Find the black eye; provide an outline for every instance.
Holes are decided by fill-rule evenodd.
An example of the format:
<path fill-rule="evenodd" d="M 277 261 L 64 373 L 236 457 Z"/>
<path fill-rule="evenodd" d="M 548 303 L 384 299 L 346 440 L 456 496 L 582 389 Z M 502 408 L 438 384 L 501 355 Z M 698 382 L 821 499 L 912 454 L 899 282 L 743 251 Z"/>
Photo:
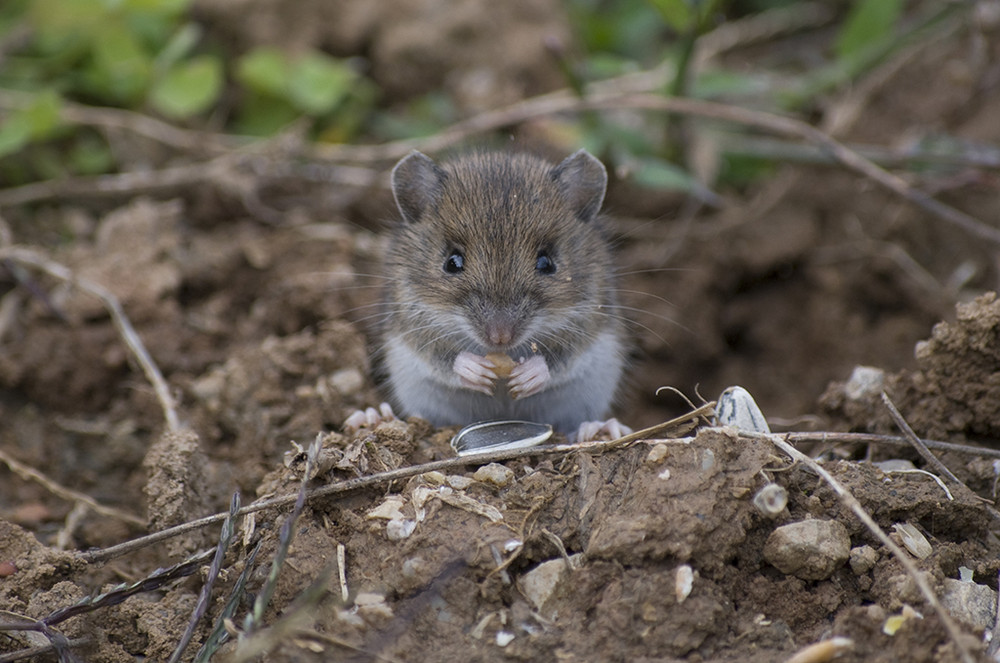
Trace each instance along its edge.
<path fill-rule="evenodd" d="M 538 255 L 536 262 L 536 270 L 543 274 L 549 275 L 556 272 L 556 265 L 546 252 L 542 251 Z"/>
<path fill-rule="evenodd" d="M 457 250 L 453 250 L 446 260 L 443 266 L 443 270 L 447 273 L 452 274 L 456 274 L 461 273 L 464 269 L 464 257 L 462 253 Z"/>

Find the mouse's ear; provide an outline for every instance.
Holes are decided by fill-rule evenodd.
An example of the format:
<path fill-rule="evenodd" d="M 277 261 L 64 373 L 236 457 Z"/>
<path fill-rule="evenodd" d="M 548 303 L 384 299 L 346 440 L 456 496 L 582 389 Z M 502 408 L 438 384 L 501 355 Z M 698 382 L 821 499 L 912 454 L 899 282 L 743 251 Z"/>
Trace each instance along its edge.
<path fill-rule="evenodd" d="M 586 150 L 581 149 L 568 157 L 552 169 L 550 174 L 578 217 L 584 221 L 591 221 L 600 210 L 607 186 L 607 173 L 603 164 Z"/>
<path fill-rule="evenodd" d="M 440 194 L 441 186 L 447 175 L 435 162 L 421 152 L 415 150 L 398 162 L 391 173 L 391 186 L 396 203 L 405 221 L 411 223 L 416 223 L 428 207 L 434 204 Z"/>

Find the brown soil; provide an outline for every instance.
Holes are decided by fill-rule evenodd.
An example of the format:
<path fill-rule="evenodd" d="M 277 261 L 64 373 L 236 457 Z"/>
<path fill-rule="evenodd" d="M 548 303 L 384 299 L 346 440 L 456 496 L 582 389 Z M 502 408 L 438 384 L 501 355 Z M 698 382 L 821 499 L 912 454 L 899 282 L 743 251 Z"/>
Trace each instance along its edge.
<path fill-rule="evenodd" d="M 7 214 L 13 236 L 115 294 L 176 395 L 185 430 L 164 433 L 162 410 L 99 301 L 36 272 L 0 271 L 0 450 L 59 484 L 146 520 L 147 526 L 80 508 L 23 474 L 0 465 L 0 608 L 34 619 L 215 545 L 216 525 L 98 566 L 69 551 L 107 546 L 225 509 L 234 489 L 251 499 L 296 492 L 303 468 L 292 441 L 305 446 L 322 432 L 325 461 L 310 487 L 452 456 L 449 435 L 414 419 L 345 435 L 340 424 L 349 412 L 381 401 L 370 375 L 365 333 L 384 241 L 378 229 L 393 213 L 388 191 L 376 189 L 348 207 L 301 195 L 278 226 L 259 222 L 228 201 L 197 191 L 169 200 L 138 197 L 112 209 L 61 206 Z M 688 441 L 644 442 L 622 449 L 527 457 L 504 464 L 514 473 L 497 486 L 468 466 L 323 498 L 306 505 L 264 624 L 273 624 L 333 564 L 326 593 L 266 660 L 449 660 L 775 661 L 830 635 L 854 639 L 843 661 L 960 661 L 956 646 L 900 565 L 819 477 L 767 444 L 740 438 L 730 429 L 705 429 Z M 665 421 L 687 406 L 655 389 L 666 384 L 710 398 L 732 383 L 748 388 L 776 428 L 897 433 L 875 389 L 857 391 L 847 380 L 857 364 L 883 369 L 883 385 L 919 436 L 996 447 L 1000 432 L 1000 303 L 995 296 L 997 249 L 839 168 L 785 167 L 749 191 L 727 194 L 728 208 L 684 218 L 676 198 L 612 182 L 606 209 L 617 219 L 623 297 L 634 312 L 635 366 L 615 414 L 635 428 Z M 931 556 L 914 561 L 937 592 L 954 601 L 959 567 L 971 568 L 977 588 L 996 590 L 1000 551 L 988 506 L 995 498 L 998 472 L 992 459 L 947 452 L 940 457 L 969 488 L 948 484 L 952 498 L 927 474 L 887 473 L 864 460 L 921 459 L 912 450 L 830 444 L 812 450 L 885 530 L 909 521 L 931 541 Z M 933 132 L 999 144 L 1000 34 L 972 24 L 909 55 L 863 93 L 829 102 L 859 114 L 836 127 L 837 138 L 895 146 Z M 470 28 L 478 3 L 469 2 L 438 39 L 456 50 L 424 63 L 425 78 L 392 64 L 420 47 L 401 14 L 390 24 L 354 15 L 365 43 L 339 42 L 314 24 L 300 38 L 339 52 L 366 50 L 385 88 L 401 96 L 442 86 L 474 110 L 544 89 L 559 81 L 543 51 L 525 51 L 475 86 L 484 66 L 502 61 L 490 47 L 463 55 L 483 35 L 501 42 L 545 22 L 562 37 L 569 31 L 556 5 L 532 18 L 525 2 L 508 20 Z M 204 575 L 66 620 L 56 630 L 80 641 L 72 650 L 87 661 L 166 660 L 187 624 Z M 870 545 L 870 564 L 842 563 L 822 581 L 786 575 L 763 559 L 764 544 L 776 527 L 809 518 L 842 522 L 857 557 Z M 235 543 L 194 643 L 205 639 L 257 540 L 263 543 L 247 588 L 258 593 L 268 572 L 288 508 L 257 513 L 247 542 Z M 980 173 L 928 171 L 913 181 L 981 220 L 999 219 L 997 181 Z M 303 23 L 259 20 L 235 39 L 242 44 L 289 41 Z M 980 657 L 993 616 L 956 611 L 966 646 Z M 754 508 L 751 498 L 771 480 L 788 490 L 788 507 L 771 519 Z M 558 579 L 541 601 L 526 586 L 539 564 L 567 559 L 545 568 Z M 922 613 L 887 636 L 882 625 L 906 605 Z M 226 27 L 226 3 L 198 2 L 205 19 Z M 260 0 L 260 16 L 291 16 L 284 2 Z M 335 563 L 338 544 L 344 546 L 347 599 L 343 600 Z M 15 651 L 38 640 L 0 635 L 0 652 Z M 695 572 L 689 596 L 677 591 L 683 564 Z M 394 524 L 371 513 L 382 504 L 401 512 Z M 400 518 L 416 525 L 407 538 L 397 537 Z M 449 78 L 445 62 L 468 63 Z"/>

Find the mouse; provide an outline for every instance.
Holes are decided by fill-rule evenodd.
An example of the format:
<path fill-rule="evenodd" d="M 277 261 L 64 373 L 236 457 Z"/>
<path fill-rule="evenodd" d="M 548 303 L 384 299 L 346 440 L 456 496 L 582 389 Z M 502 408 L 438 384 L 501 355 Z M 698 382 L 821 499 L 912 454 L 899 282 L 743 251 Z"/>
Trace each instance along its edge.
<path fill-rule="evenodd" d="M 387 280 L 377 338 L 378 357 L 391 409 L 383 406 L 381 414 L 416 415 L 438 426 L 456 426 L 482 421 L 515 419 L 547 423 L 576 440 L 591 439 L 604 430 L 616 438 L 630 430 L 615 419 L 606 419 L 625 370 L 628 347 L 625 323 L 617 306 L 612 247 L 602 209 L 608 178 L 604 164 L 584 149 L 556 164 L 523 152 L 473 152 L 439 163 L 417 150 L 398 161 L 391 174 L 391 189 L 401 218 L 390 239 L 383 267 Z M 381 415 L 370 407 L 368 421 Z"/>

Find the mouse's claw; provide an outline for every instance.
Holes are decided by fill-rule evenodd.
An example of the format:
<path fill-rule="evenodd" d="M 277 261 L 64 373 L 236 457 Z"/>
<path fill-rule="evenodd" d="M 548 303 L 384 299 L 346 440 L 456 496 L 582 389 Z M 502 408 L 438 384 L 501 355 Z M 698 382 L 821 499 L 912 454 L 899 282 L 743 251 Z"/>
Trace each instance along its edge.
<path fill-rule="evenodd" d="M 574 441 L 579 442 L 591 441 L 595 439 L 603 433 L 609 435 L 611 439 L 616 439 L 625 435 L 632 433 L 632 429 L 618 421 L 615 417 L 604 421 L 589 421 L 581 423 L 575 435 L 571 436 Z"/>
<path fill-rule="evenodd" d="M 463 351 L 456 356 L 453 366 L 453 372 L 459 377 L 462 387 L 492 396 L 494 392 L 494 387 L 497 376 L 493 368 L 492 362 L 484 357 L 469 352 Z"/>
<path fill-rule="evenodd" d="M 359 409 L 350 414 L 344 421 L 344 428 L 348 431 L 355 431 L 363 427 L 374 427 L 384 422 L 398 419 L 388 403 L 384 402 L 379 405 L 379 408 L 369 407 L 363 410 Z"/>
<path fill-rule="evenodd" d="M 542 391 L 548 383 L 551 377 L 545 358 L 541 355 L 533 355 L 529 358 L 521 361 L 512 369 L 508 383 L 508 390 L 514 400 L 527 397 Z"/>

